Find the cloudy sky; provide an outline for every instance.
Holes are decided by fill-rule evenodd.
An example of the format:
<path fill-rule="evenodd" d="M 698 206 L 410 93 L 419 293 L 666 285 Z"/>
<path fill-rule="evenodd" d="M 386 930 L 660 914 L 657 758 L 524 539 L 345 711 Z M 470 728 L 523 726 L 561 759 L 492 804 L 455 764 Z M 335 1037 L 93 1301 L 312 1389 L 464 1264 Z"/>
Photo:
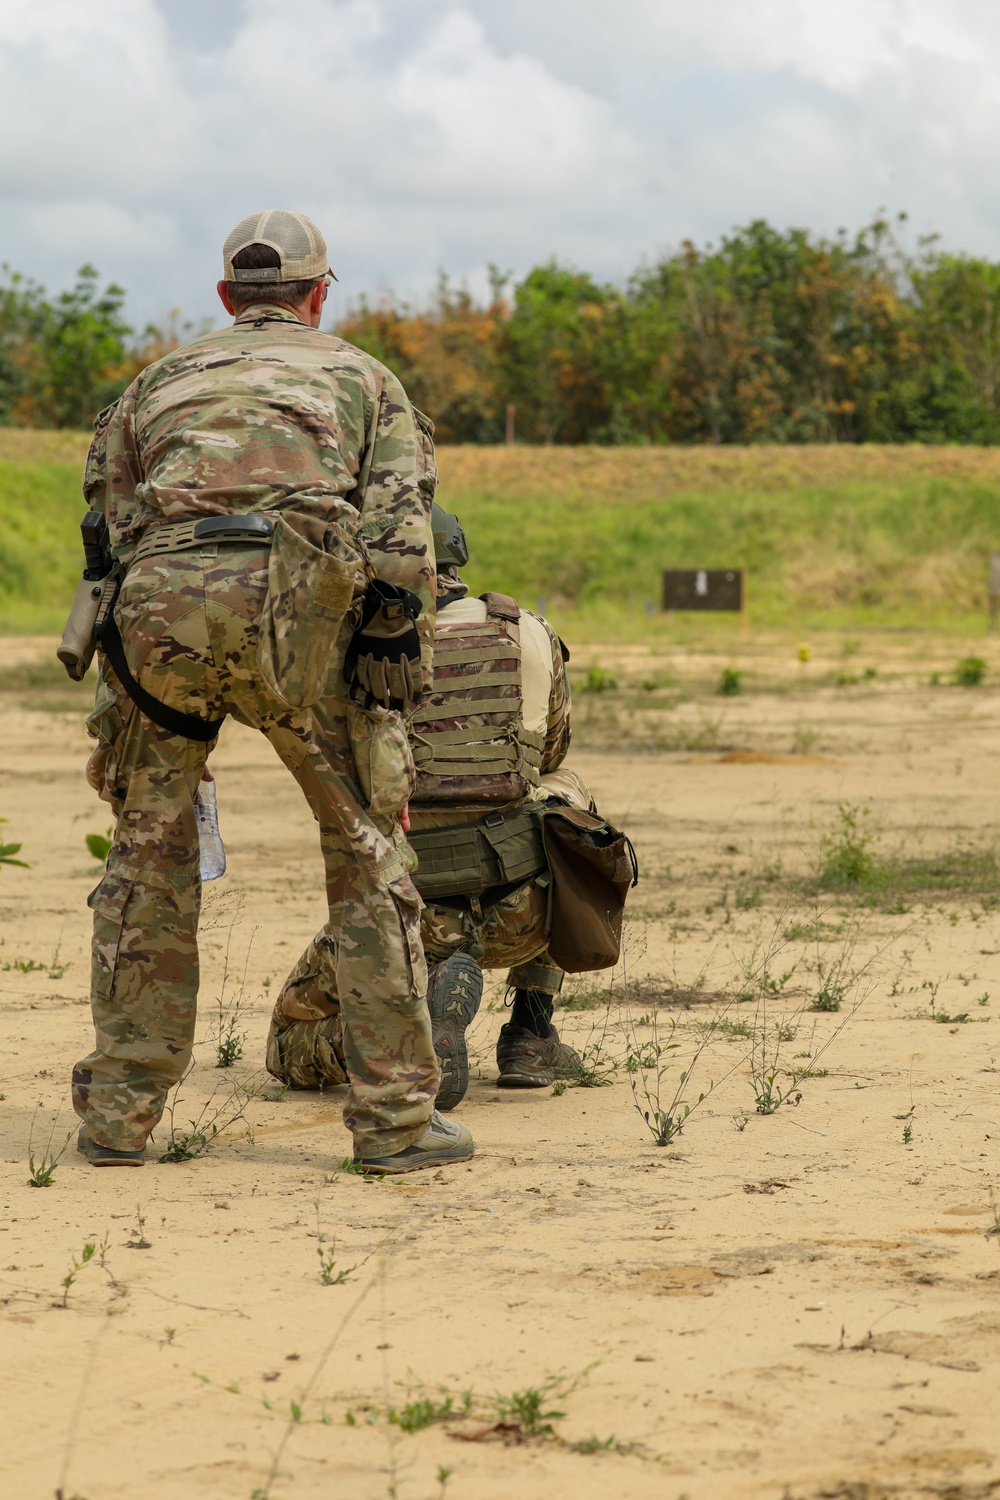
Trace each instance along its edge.
<path fill-rule="evenodd" d="M 336 305 L 387 286 L 419 299 L 441 268 L 480 289 L 490 260 L 519 274 L 551 254 L 613 279 L 688 236 L 702 242 L 756 216 L 830 232 L 860 226 L 880 207 L 909 213 L 915 232 L 940 231 L 948 246 L 1000 257 L 1000 4 L 989 0 L 298 0 L 294 6 L 273 0 L 0 0 L 0 260 L 56 289 L 86 260 L 127 286 L 135 319 L 160 318 L 173 305 L 194 318 L 212 312 L 221 241 L 237 218 L 265 206 L 301 207 L 321 223 L 341 282 Z"/>

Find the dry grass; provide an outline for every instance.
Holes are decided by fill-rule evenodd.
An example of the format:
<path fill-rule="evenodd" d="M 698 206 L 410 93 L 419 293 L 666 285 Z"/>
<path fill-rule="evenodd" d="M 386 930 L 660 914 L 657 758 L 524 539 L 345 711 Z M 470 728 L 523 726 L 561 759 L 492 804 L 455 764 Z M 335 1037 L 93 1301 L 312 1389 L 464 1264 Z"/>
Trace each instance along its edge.
<path fill-rule="evenodd" d="M 861 481 L 870 482 L 951 478 L 1000 484 L 1000 449 L 952 445 L 832 445 L 676 446 L 621 448 L 588 446 L 564 447 L 458 445 L 438 450 L 445 502 L 461 491 L 508 491 L 513 495 L 528 489 L 551 488 L 555 494 L 577 491 L 582 504 L 595 506 L 691 490 L 756 489 L 773 492 Z"/>

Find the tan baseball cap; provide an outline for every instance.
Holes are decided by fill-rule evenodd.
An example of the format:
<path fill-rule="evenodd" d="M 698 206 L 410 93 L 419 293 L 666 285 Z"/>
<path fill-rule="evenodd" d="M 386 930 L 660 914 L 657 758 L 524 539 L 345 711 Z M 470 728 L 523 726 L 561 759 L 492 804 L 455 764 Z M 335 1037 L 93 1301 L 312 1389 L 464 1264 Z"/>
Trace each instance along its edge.
<path fill-rule="evenodd" d="M 272 209 L 243 218 L 227 237 L 223 250 L 225 280 L 232 282 L 287 282 L 311 280 L 329 275 L 337 279 L 328 264 L 328 254 L 324 238 L 315 224 L 304 214 L 288 210 Z M 242 269 L 234 267 L 233 259 L 244 248 L 257 243 L 267 245 L 278 253 L 281 267 Z"/>

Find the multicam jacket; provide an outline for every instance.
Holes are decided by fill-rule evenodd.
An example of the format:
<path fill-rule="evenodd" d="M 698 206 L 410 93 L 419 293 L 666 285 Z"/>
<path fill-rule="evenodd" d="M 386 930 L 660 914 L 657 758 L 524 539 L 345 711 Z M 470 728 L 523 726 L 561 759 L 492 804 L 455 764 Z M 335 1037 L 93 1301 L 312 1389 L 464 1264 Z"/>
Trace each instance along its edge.
<path fill-rule="evenodd" d="M 430 677 L 436 586 L 430 507 L 436 485 L 431 423 L 411 406 L 398 380 L 377 360 L 342 340 L 301 323 L 288 308 L 264 304 L 247 310 L 231 326 L 202 336 L 145 368 L 119 400 L 99 416 L 85 470 L 84 495 L 89 506 L 106 514 L 114 551 L 126 562 L 149 525 L 211 515 L 292 510 L 338 522 L 351 533 L 362 532 L 377 575 L 417 593 L 424 607 L 419 623 L 426 681 Z"/>

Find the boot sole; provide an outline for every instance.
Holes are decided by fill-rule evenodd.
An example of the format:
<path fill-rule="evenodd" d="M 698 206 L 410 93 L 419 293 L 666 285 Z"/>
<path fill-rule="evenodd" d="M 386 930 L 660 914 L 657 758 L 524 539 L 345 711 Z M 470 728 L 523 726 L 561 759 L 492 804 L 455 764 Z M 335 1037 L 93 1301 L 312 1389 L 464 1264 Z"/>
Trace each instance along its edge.
<path fill-rule="evenodd" d="M 421 1153 L 420 1157 L 414 1157 L 402 1160 L 390 1157 L 368 1161 L 355 1159 L 354 1166 L 365 1175 L 395 1175 L 467 1161 L 474 1155 L 474 1146 L 447 1151 Z"/>
<path fill-rule="evenodd" d="M 77 1146 L 78 1151 L 90 1165 L 97 1167 L 119 1167 L 140 1168 L 145 1165 L 145 1156 L 140 1156 L 136 1159 L 130 1159 L 124 1154 L 115 1156 L 107 1155 L 92 1155 L 90 1150 L 78 1137 Z M 98 1152 L 102 1149 L 92 1142 L 88 1144 Z"/>
<path fill-rule="evenodd" d="M 537 1088 L 550 1087 L 555 1081 L 554 1075 L 548 1074 L 530 1074 L 507 1072 L 499 1075 L 496 1081 L 498 1087 L 505 1088 Z"/>
<path fill-rule="evenodd" d="M 446 961 L 449 966 L 449 982 L 436 987 L 434 993 L 428 997 L 434 1047 L 441 1070 L 441 1083 L 435 1101 L 435 1108 L 445 1111 L 454 1109 L 464 1098 L 469 1086 L 469 1061 L 465 1033 L 478 1011 L 482 995 L 483 979 L 481 970 L 472 958 L 459 953 Z"/>

